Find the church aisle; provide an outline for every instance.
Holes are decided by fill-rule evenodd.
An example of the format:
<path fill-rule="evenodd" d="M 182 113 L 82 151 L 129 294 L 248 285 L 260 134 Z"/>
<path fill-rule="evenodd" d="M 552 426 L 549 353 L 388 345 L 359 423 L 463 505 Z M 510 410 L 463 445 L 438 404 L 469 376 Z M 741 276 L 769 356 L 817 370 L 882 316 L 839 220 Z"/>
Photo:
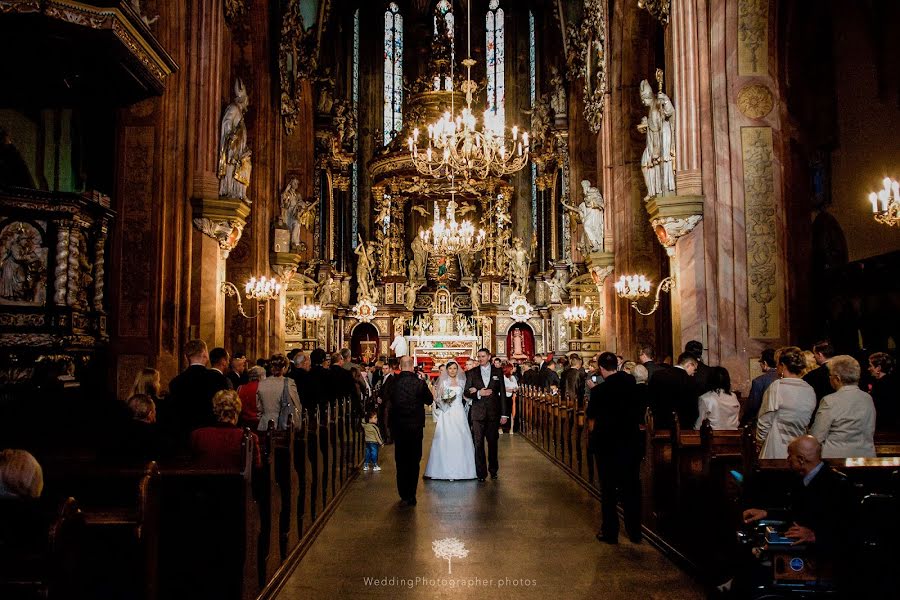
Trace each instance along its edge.
<path fill-rule="evenodd" d="M 308 598 L 505 598 L 598 598 L 611 599 L 652 598 L 691 599 L 704 597 L 700 587 L 649 544 L 633 545 L 623 535 L 618 546 L 601 545 L 594 536 L 599 526 L 599 503 L 521 437 L 505 435 L 500 438 L 500 476 L 498 480 L 456 482 L 420 481 L 417 507 L 400 506 L 396 492 L 393 446 L 383 447 L 380 458 L 381 472 L 362 472 L 277 597 L 281 600 Z M 457 537 L 469 554 L 449 561 L 436 556 L 432 542 Z M 426 430 L 422 472 L 426 463 L 434 425 L 429 418 Z"/>

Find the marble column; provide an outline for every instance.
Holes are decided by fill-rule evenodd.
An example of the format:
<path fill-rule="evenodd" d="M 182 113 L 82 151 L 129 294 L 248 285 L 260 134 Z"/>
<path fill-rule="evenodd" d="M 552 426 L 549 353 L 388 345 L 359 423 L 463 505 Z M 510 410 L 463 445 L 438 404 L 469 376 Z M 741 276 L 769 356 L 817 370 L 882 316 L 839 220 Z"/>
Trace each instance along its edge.
<path fill-rule="evenodd" d="M 675 117 L 676 157 L 676 188 L 679 195 L 702 195 L 702 189 L 699 92 L 700 88 L 697 0 L 678 0 L 672 3 L 669 29 L 671 33 L 673 54 L 672 59 L 673 70 L 672 79 L 673 98 L 677 108 Z"/>

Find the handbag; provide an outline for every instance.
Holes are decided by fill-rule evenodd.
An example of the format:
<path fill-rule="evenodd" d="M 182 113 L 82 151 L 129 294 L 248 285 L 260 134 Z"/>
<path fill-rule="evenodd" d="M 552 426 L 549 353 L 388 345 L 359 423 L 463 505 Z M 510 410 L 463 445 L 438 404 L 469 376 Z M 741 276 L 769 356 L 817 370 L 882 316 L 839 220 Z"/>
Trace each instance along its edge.
<path fill-rule="evenodd" d="M 280 400 L 280 407 L 277 425 L 277 429 L 282 430 L 287 429 L 288 415 L 293 414 L 293 421 L 294 427 L 298 427 L 300 416 L 298 408 L 293 403 L 290 397 L 288 385 L 288 380 L 285 376 L 284 385 Z"/>

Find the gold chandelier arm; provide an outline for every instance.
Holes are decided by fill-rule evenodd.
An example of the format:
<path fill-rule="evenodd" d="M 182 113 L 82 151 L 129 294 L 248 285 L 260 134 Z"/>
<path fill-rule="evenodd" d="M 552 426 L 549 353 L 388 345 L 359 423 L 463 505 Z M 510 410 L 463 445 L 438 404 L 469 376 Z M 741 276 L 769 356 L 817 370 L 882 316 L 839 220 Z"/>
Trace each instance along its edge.
<path fill-rule="evenodd" d="M 647 312 L 642 311 L 639 306 L 637 300 L 633 301 L 631 305 L 638 313 L 644 316 L 650 316 L 656 311 L 660 303 L 660 298 L 661 292 L 669 293 L 675 284 L 675 279 L 671 275 L 662 280 L 659 284 L 656 291 L 654 303 L 651 309 Z"/>
<path fill-rule="evenodd" d="M 227 297 L 235 297 L 237 302 L 237 308 L 239 312 L 244 318 L 251 319 L 257 318 L 263 311 L 265 307 L 263 306 L 258 306 L 257 313 L 251 316 L 246 313 L 243 307 L 240 293 L 237 287 L 233 283 L 226 281 L 221 284 L 220 291 Z"/>

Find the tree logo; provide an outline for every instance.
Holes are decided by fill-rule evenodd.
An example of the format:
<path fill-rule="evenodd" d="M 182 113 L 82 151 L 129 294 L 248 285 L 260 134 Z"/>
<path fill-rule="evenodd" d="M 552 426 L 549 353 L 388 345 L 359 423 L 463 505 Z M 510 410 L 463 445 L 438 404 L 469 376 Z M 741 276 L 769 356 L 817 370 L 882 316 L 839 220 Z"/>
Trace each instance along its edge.
<path fill-rule="evenodd" d="M 445 538 L 433 541 L 432 546 L 434 552 L 437 557 L 448 561 L 448 574 L 452 574 L 452 558 L 464 558 L 468 555 L 469 551 L 459 539 L 455 538 Z"/>

